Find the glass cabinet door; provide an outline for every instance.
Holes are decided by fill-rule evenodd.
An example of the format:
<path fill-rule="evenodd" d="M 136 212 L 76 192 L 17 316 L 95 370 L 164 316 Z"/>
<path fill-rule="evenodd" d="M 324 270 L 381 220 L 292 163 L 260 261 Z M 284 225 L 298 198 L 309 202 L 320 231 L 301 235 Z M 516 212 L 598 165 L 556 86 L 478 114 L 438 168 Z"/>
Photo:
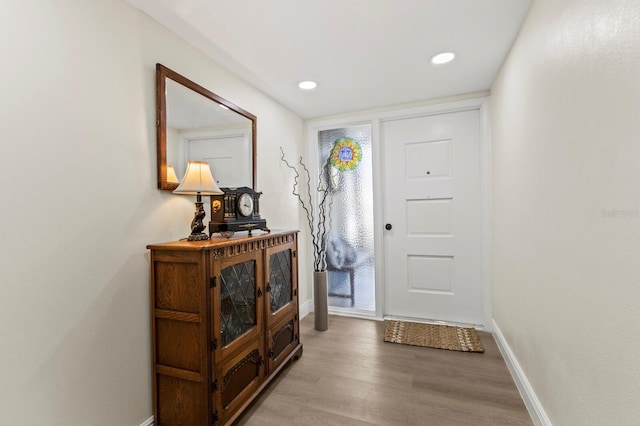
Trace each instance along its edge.
<path fill-rule="evenodd" d="M 226 347 L 239 337 L 257 325 L 256 292 L 256 260 L 250 260 L 226 267 L 221 270 L 220 301 L 220 323 L 222 347 Z"/>
<path fill-rule="evenodd" d="M 293 286 L 291 262 L 292 260 L 292 249 L 287 249 L 273 253 L 269 257 L 269 272 L 270 312 L 273 314 L 291 302 L 293 297 Z"/>
<path fill-rule="evenodd" d="M 274 371 L 286 360 L 288 355 L 293 351 L 298 343 L 299 329 L 297 311 L 298 295 L 296 259 L 296 245 L 294 241 L 284 245 L 267 249 L 266 253 L 267 273 L 269 297 L 268 302 L 267 336 L 266 351 L 268 372 Z"/>

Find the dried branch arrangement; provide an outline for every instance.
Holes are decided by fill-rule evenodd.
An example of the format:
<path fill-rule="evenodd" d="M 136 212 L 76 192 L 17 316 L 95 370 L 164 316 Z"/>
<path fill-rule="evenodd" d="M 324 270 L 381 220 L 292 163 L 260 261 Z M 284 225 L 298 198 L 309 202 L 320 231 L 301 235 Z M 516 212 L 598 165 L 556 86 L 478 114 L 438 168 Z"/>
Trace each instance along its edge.
<path fill-rule="evenodd" d="M 314 271 L 325 271 L 327 266 L 326 259 L 327 239 L 331 226 L 331 222 L 330 213 L 333 200 L 331 196 L 334 190 L 327 181 L 328 169 L 331 165 L 329 156 L 324 162 L 318 177 L 318 183 L 316 190 L 319 195 L 317 203 L 313 203 L 312 199 L 311 182 L 310 172 L 300 155 L 297 165 L 293 165 L 288 162 L 286 158 L 282 147 L 280 147 L 281 153 L 281 159 L 289 169 L 293 170 L 295 174 L 292 193 L 298 200 L 305 212 L 307 221 L 311 235 L 313 248 L 314 266 Z M 305 187 L 307 194 L 301 193 L 301 186 Z"/>

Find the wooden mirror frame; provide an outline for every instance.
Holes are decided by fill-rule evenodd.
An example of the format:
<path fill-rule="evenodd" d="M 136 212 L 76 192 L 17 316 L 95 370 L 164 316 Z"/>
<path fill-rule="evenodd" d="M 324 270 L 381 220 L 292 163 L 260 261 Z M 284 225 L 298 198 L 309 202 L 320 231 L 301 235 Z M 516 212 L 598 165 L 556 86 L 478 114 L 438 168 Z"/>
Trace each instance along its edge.
<path fill-rule="evenodd" d="M 225 106 L 230 110 L 252 121 L 251 137 L 252 188 L 256 188 L 256 183 L 257 169 L 256 164 L 257 130 L 257 118 L 252 114 L 181 75 L 163 65 L 158 63 L 156 66 L 156 114 L 157 122 L 157 170 L 158 188 L 162 190 L 174 190 L 179 185 L 176 183 L 167 182 L 167 134 L 166 79 L 168 78 L 181 85 L 217 103 Z"/>

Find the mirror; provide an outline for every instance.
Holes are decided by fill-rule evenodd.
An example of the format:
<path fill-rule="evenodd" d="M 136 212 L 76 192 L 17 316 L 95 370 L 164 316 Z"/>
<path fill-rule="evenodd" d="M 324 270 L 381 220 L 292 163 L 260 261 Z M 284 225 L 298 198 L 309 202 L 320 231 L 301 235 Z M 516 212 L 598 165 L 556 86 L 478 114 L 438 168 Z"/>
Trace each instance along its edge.
<path fill-rule="evenodd" d="M 188 161 L 203 161 L 209 163 L 213 175 L 220 187 L 256 187 L 256 117 L 244 110 L 164 66 L 157 63 L 156 68 L 157 157 L 158 179 L 158 189 L 175 190 L 184 174 Z"/>

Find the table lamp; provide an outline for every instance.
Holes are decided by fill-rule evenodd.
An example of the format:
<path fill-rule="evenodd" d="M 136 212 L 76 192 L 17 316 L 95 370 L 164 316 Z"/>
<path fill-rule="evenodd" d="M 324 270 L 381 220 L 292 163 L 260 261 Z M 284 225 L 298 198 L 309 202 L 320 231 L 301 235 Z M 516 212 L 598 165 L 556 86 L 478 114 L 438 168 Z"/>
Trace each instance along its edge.
<path fill-rule="evenodd" d="M 202 232 L 205 228 L 203 221 L 206 214 L 203 207 L 201 196 L 208 195 L 223 194 L 213 177 L 208 162 L 190 161 L 188 163 L 186 171 L 181 183 L 173 192 L 179 194 L 196 195 L 196 209 L 194 218 L 191 224 L 191 233 L 187 239 L 189 241 L 199 241 L 209 239 L 208 235 Z"/>

